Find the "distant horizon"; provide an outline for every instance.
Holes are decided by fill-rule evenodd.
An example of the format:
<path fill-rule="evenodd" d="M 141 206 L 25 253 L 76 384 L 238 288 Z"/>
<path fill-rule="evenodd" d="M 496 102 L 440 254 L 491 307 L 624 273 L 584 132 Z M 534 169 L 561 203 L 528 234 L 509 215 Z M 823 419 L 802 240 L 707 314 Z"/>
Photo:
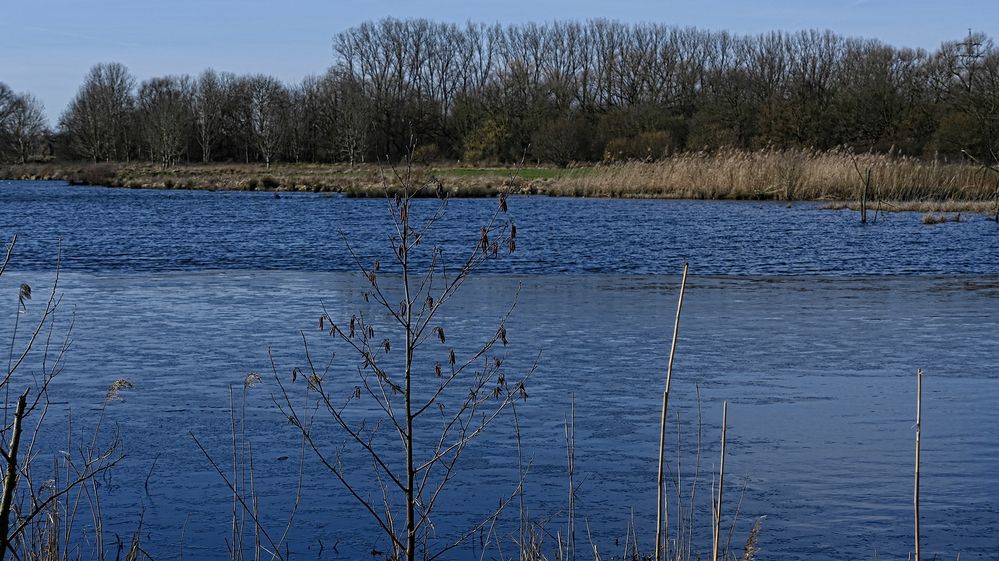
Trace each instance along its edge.
<path fill-rule="evenodd" d="M 611 5 L 585 1 L 534 3 L 512 0 L 501 5 L 479 6 L 448 0 L 421 2 L 378 0 L 346 8 L 313 0 L 293 0 L 277 11 L 264 0 L 175 0 L 167 5 L 136 5 L 120 0 L 104 0 L 99 8 L 72 0 L 54 0 L 49 2 L 10 6 L 0 16 L 0 52 L 0 80 L 16 92 L 31 93 L 43 102 L 50 127 L 58 127 L 58 120 L 93 64 L 116 61 L 126 66 L 138 82 L 161 75 L 196 75 L 208 68 L 238 74 L 267 74 L 292 85 L 311 75 L 322 75 L 336 61 L 332 45 L 335 35 L 362 23 L 390 17 L 460 23 L 469 22 L 506 25 L 603 19 L 632 23 L 646 22 L 747 35 L 777 31 L 828 30 L 841 36 L 878 40 L 888 45 L 935 51 L 943 42 L 959 40 L 971 30 L 995 38 L 999 33 L 999 4 L 981 0 L 963 2 L 945 9 L 925 1 L 857 0 L 808 7 L 789 0 L 773 2 L 718 1 L 713 9 L 692 1 L 621 0 Z"/>

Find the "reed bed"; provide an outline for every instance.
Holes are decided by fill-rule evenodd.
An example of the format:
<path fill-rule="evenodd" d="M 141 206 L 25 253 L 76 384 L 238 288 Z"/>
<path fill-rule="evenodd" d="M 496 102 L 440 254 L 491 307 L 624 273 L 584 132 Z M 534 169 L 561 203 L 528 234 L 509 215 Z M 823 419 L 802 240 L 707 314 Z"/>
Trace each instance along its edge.
<path fill-rule="evenodd" d="M 543 190 L 548 194 L 559 195 L 649 198 L 778 200 L 857 200 L 863 187 L 857 170 L 871 170 L 872 200 L 901 201 L 987 201 L 995 198 L 996 180 L 985 174 L 980 166 L 929 161 L 909 157 L 874 154 L 853 155 L 844 151 L 821 152 L 808 150 L 788 151 L 767 149 L 753 152 L 733 151 L 685 153 L 657 162 L 635 162 L 595 167 L 592 173 L 580 176 L 567 176 Z"/>
<path fill-rule="evenodd" d="M 965 163 L 952 163 L 886 154 L 854 154 L 839 150 L 830 151 L 765 149 L 751 152 L 732 150 L 682 153 L 654 162 L 639 161 L 569 167 L 477 168 L 442 163 L 413 168 L 420 181 L 441 185 L 451 197 L 489 197 L 504 193 L 582 197 L 810 201 L 845 201 L 841 209 L 860 199 L 863 186 L 861 176 L 870 171 L 869 205 L 872 209 L 882 202 L 881 211 L 960 212 L 989 212 L 995 208 L 997 181 L 982 166 Z M 372 164 L 361 165 L 285 163 L 266 167 L 260 164 L 193 164 L 166 168 L 150 164 L 57 164 L 51 163 L 0 167 L 0 178 L 27 179 L 61 179 L 72 183 L 138 188 L 336 192 L 353 197 L 383 197 L 387 186 L 395 183 L 391 166 Z"/>
<path fill-rule="evenodd" d="M 994 212 L 996 207 L 995 202 L 985 201 L 968 201 L 942 200 L 940 201 L 883 201 L 879 209 L 875 203 L 874 208 L 868 207 L 870 213 L 876 209 L 880 212 L 909 212 L 932 213 L 983 213 L 988 214 Z M 860 206 L 859 202 L 837 201 L 824 204 L 821 208 L 825 210 L 847 210 L 860 211 Z"/>

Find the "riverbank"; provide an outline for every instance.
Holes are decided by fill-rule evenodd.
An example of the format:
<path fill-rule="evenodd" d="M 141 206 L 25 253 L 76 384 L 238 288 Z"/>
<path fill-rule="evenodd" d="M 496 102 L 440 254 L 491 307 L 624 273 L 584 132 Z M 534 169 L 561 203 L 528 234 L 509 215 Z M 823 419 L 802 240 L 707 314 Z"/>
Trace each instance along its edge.
<path fill-rule="evenodd" d="M 754 152 L 685 153 L 655 162 L 634 162 L 556 167 L 478 167 L 455 164 L 417 164 L 410 170 L 436 194 L 438 184 L 453 197 L 486 197 L 504 193 L 583 197 L 677 199 L 821 201 L 859 201 L 864 187 L 861 177 L 871 176 L 867 198 L 872 208 L 880 201 L 883 210 L 991 212 L 997 201 L 997 176 L 977 165 L 948 163 L 882 155 L 853 155 L 836 151 L 827 152 L 762 150 Z M 0 179 L 63 180 L 75 184 L 133 188 L 329 192 L 355 197 L 381 197 L 398 174 L 408 170 L 382 165 L 283 163 L 268 167 L 258 164 L 187 164 L 166 168 L 145 163 L 47 163 L 0 166 Z"/>

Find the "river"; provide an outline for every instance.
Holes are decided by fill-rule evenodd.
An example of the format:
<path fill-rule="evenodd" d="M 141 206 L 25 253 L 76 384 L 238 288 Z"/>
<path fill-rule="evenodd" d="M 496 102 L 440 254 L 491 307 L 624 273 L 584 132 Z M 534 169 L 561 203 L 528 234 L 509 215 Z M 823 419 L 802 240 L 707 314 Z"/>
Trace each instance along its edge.
<path fill-rule="evenodd" d="M 644 550 L 653 540 L 660 401 L 682 263 L 691 263 L 671 393 L 668 456 L 687 497 L 699 451 L 701 480 L 695 496 L 695 554 L 710 555 L 710 473 L 717 468 L 722 402 L 729 401 L 724 533 L 736 519 L 732 547 L 738 557 L 754 520 L 765 515 L 759 536 L 760 557 L 787 559 L 905 557 L 911 549 L 916 369 L 924 369 L 921 508 L 924 557 L 995 559 L 999 549 L 999 407 L 999 235 L 995 223 L 975 214 L 941 225 L 923 225 L 918 214 L 899 212 L 862 226 L 855 213 L 823 210 L 811 203 L 592 200 L 513 196 L 509 214 L 518 226 L 517 253 L 487 262 L 445 309 L 441 321 L 460 355 L 490 336 L 514 300 L 503 363 L 512 378 L 539 364 L 517 409 L 526 473 L 524 495 L 527 512 L 553 533 L 565 522 L 567 483 L 564 421 L 574 402 L 578 552 L 588 558 L 585 522 L 604 558 L 621 557 L 631 517 Z M 75 323 L 65 369 L 52 386 L 51 443 L 63 438 L 65 419 L 82 428 L 96 416 L 109 383 L 123 377 L 137 386 L 107 408 L 108 427 L 119 426 L 127 456 L 106 483 L 103 506 L 108 531 L 127 537 L 142 514 L 144 547 L 155 556 L 224 557 L 230 529 L 231 495 L 191 437 L 196 436 L 222 465 L 230 466 L 229 387 L 240 396 L 247 373 L 260 372 L 264 382 L 247 390 L 247 431 L 254 448 L 257 487 L 268 527 L 279 529 L 295 498 L 299 434 L 276 407 L 269 349 L 282 381 L 304 364 L 303 333 L 314 353 L 347 352 L 317 329 L 323 304 L 338 319 L 369 306 L 360 298 L 366 287 L 345 246 L 348 242 L 365 263 L 380 258 L 386 288 L 398 282 L 386 241 L 391 232 L 384 201 L 292 194 L 128 190 L 69 186 L 55 182 L 0 182 L 0 233 L 19 236 L 13 260 L 0 285 L 14 311 L 20 282 L 36 289 L 22 321 L 34 317 L 59 264 L 60 309 L 72 311 Z M 302 498 L 287 545 L 296 558 L 361 559 L 387 546 L 365 514 L 309 452 L 305 462 Z M 513 491 L 518 479 L 516 434 L 509 412 L 469 448 L 434 520 L 442 540 L 471 525 Z M 449 256 L 477 239 L 480 225 L 496 209 L 496 199 L 453 200 L 436 233 Z M 364 492 L 376 494 L 367 459 L 348 451 L 343 463 Z M 511 505 L 495 527 L 508 557 L 518 512 Z M 352 389 L 354 362 L 344 359 L 337 383 Z M 333 451 L 344 438 L 327 422 L 322 441 Z M 478 558 L 479 536 L 452 558 Z M 414 207 L 424 213 L 436 203 L 427 199 Z M 428 361 L 443 349 L 427 345 Z"/>

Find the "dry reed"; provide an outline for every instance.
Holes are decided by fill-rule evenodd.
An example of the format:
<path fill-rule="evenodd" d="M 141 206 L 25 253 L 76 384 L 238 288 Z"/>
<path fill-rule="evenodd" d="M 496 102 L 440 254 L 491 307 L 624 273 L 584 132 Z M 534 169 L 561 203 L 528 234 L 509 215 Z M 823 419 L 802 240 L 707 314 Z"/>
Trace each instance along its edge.
<path fill-rule="evenodd" d="M 759 534 L 764 517 L 759 517 L 754 523 L 751 529 L 744 548 L 742 559 L 742 561 L 754 561 L 759 550 L 758 541 Z"/>
<path fill-rule="evenodd" d="M 957 213 L 950 216 L 943 214 L 938 214 L 928 213 L 922 216 L 922 223 L 924 224 L 931 225 L 944 223 L 949 221 L 956 222 L 961 222 L 961 214 Z"/>
<path fill-rule="evenodd" d="M 451 197 L 481 197 L 507 193 L 589 197 L 681 199 L 802 200 L 859 201 L 863 187 L 856 182 L 857 169 L 870 170 L 870 185 L 876 189 L 869 196 L 888 203 L 975 205 L 974 212 L 994 210 L 997 190 L 995 181 L 982 166 L 883 154 L 853 154 L 847 151 L 782 150 L 770 149 L 751 151 L 686 152 L 655 162 L 638 161 L 612 164 L 582 165 L 573 169 L 539 168 L 532 177 L 505 177 L 493 170 L 443 164 L 415 169 L 421 181 L 441 173 L 443 186 Z M 304 163 L 273 164 L 269 169 L 259 164 L 194 164 L 165 168 L 150 164 L 108 164 L 55 163 L 0 167 L 0 177 L 16 179 L 62 179 L 71 183 L 150 188 L 337 192 L 356 197 L 384 197 L 388 167 L 379 165 L 310 164 Z M 886 203 L 886 210 L 914 210 Z M 963 206 L 957 210 L 973 210 Z"/>
<path fill-rule="evenodd" d="M 688 264 L 684 263 L 670 352 L 668 361 L 665 388 L 663 393 L 659 455 L 657 485 L 657 521 L 655 551 L 655 560 L 660 561 L 664 552 L 665 537 L 663 533 L 664 527 L 668 526 L 668 521 L 664 521 L 664 462 L 665 440 L 665 426 L 667 418 L 668 401 L 678 334 L 680 316 L 682 307 L 688 269 Z"/>
<path fill-rule="evenodd" d="M 994 197 L 995 185 L 977 166 L 926 161 L 914 158 L 873 154 L 854 155 L 844 151 L 786 151 L 767 149 L 753 152 L 733 151 L 685 153 L 654 163 L 637 162 L 595 167 L 590 174 L 567 176 L 544 190 L 549 194 L 587 196 L 695 199 L 812 200 L 858 200 L 861 187 L 857 185 L 855 165 L 871 170 L 871 183 L 877 187 L 876 197 L 889 201 L 987 201 Z"/>
<path fill-rule="evenodd" d="M 919 507 L 920 499 L 920 451 L 921 415 L 922 381 L 923 373 L 920 368 L 917 372 L 917 404 L 916 421 L 915 454 L 914 495 L 914 531 L 915 553 L 914 557 L 915 561 L 920 561 L 921 556 L 920 541 Z"/>
<path fill-rule="evenodd" d="M 713 535 L 713 561 L 718 561 L 719 557 L 719 551 L 721 515 L 721 510 L 723 498 L 724 476 L 726 442 L 727 424 L 727 401 L 723 401 L 723 422 L 721 430 L 721 448 L 717 500 L 714 506 Z"/>

